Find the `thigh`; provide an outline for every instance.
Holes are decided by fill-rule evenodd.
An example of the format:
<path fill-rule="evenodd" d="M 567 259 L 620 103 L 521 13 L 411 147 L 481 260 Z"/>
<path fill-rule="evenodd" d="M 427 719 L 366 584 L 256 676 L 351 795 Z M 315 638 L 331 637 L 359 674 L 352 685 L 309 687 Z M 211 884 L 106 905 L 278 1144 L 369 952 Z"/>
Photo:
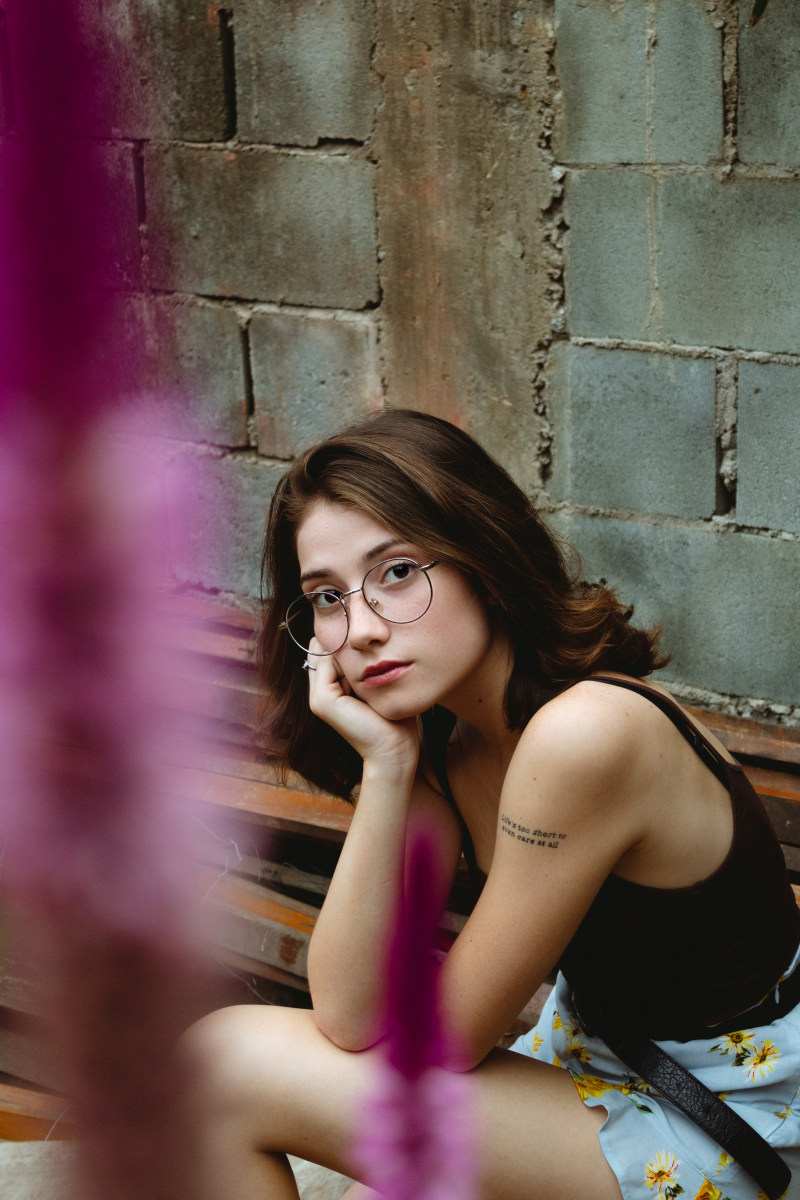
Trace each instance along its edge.
<path fill-rule="evenodd" d="M 201 1021 L 191 1035 L 207 1085 L 199 1090 L 210 1098 L 212 1127 L 232 1145 L 294 1154 L 358 1179 L 361 1172 L 350 1150 L 374 1084 L 377 1052 L 352 1053 L 339 1049 L 321 1034 L 310 1011 L 243 1006 L 220 1011 Z M 598 1136 L 605 1110 L 584 1107 L 566 1071 L 499 1049 L 471 1073 L 474 1080 L 474 1104 L 483 1200 L 550 1200 L 591 1194 L 595 1200 L 620 1200 L 619 1186 L 602 1153 Z"/>

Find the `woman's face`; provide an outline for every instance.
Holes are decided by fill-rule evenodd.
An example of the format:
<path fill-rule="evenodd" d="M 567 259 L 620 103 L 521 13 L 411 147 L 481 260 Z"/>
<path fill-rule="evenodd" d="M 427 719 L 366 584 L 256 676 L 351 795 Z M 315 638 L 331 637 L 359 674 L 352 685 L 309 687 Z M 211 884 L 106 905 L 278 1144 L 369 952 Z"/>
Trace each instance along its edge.
<path fill-rule="evenodd" d="M 334 655 L 337 666 L 354 693 L 388 719 L 398 720 L 415 715 L 438 703 L 457 711 L 459 695 L 482 690 L 487 686 L 494 635 L 484 601 L 478 596 L 468 576 L 456 566 L 444 562 L 431 569 L 429 576 L 433 593 L 430 606 L 420 619 L 404 624 L 390 623 L 372 610 L 359 592 L 348 597 L 349 633 L 345 645 Z M 313 501 L 298 529 L 296 543 L 303 592 L 331 588 L 342 593 L 361 586 L 366 572 L 377 563 L 393 557 L 408 557 L 424 565 L 435 556 L 422 545 L 405 539 L 360 510 L 322 499 Z"/>

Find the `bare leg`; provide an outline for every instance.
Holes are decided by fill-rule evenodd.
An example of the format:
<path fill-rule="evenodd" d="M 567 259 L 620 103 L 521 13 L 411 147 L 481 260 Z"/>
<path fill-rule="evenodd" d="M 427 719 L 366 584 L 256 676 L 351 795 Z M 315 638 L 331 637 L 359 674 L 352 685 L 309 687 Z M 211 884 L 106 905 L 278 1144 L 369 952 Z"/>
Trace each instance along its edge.
<path fill-rule="evenodd" d="M 359 1183 L 355 1183 L 342 1195 L 341 1200 L 379 1200 L 378 1194 L 364 1185 Z"/>
<path fill-rule="evenodd" d="M 201 1123 L 207 1200 L 297 1200 L 297 1191 L 284 1153 L 294 1154 L 358 1179 L 359 1170 L 350 1153 L 359 1111 L 372 1082 L 372 1052 L 350 1053 L 338 1049 L 321 1034 L 310 1011 L 244 1006 L 219 1011 L 201 1021 L 186 1037 L 187 1052 L 198 1066 L 202 1081 L 196 1090 L 197 1116 Z M 481 1131 L 481 1179 L 483 1200 L 566 1200 L 591 1195 L 594 1200 L 620 1200 L 619 1187 L 602 1153 L 598 1137 L 605 1111 L 583 1106 L 567 1073 L 509 1052 L 494 1051 L 474 1072 L 478 1127 Z M 368 1200 L 371 1194 L 364 1188 L 357 1200 Z"/>

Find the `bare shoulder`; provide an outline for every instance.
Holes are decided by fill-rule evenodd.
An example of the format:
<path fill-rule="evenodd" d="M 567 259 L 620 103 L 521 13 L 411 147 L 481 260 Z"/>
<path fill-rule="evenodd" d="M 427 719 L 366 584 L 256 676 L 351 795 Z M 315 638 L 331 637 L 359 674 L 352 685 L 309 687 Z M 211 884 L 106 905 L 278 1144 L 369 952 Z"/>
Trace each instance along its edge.
<path fill-rule="evenodd" d="M 577 683 L 544 705 L 529 722 L 520 739 L 505 776 L 498 815 L 495 861 L 499 869 L 513 871 L 540 854 L 549 879 L 559 878 L 561 887 L 567 888 L 567 872 L 577 872 L 583 883 L 568 885 L 583 905 L 622 859 L 640 845 L 649 830 L 651 801 L 658 781 L 659 713 L 642 695 L 594 680 Z"/>
<path fill-rule="evenodd" d="M 604 779 L 614 783 L 644 767 L 651 756 L 657 756 L 663 717 L 648 698 L 631 690 L 604 683 L 600 676 L 577 683 L 542 706 L 527 725 L 517 749 L 521 762 L 536 762 L 539 766 L 558 771 L 562 778 L 577 777 L 589 772 L 596 781 Z"/>

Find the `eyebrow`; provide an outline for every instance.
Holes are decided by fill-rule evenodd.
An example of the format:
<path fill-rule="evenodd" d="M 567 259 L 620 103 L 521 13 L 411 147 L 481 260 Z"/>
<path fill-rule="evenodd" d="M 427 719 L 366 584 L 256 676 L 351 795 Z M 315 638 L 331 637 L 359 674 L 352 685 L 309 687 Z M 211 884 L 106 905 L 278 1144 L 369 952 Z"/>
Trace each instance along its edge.
<path fill-rule="evenodd" d="M 393 547 L 409 544 L 406 540 L 399 537 L 392 537 L 380 543 L 361 557 L 361 564 L 366 567 L 375 562 L 380 560 L 382 556 Z M 313 579 L 335 574 L 335 570 L 326 567 L 305 571 L 300 578 L 300 584 L 305 583 Z"/>

